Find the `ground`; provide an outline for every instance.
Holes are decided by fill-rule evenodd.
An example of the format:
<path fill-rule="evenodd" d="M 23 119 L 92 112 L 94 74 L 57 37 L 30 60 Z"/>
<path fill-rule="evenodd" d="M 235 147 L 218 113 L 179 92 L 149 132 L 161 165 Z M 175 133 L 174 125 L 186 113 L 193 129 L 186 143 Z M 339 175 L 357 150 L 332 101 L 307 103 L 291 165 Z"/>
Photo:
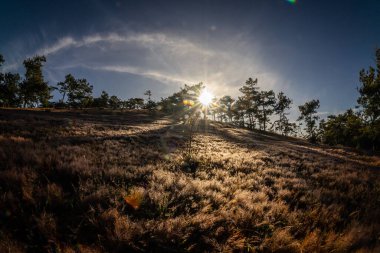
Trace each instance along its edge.
<path fill-rule="evenodd" d="M 201 122 L 191 134 L 186 124 L 164 115 L 142 111 L 79 110 L 75 111 L 53 110 L 17 110 L 1 109 L 0 117 L 0 252 L 380 252 L 380 157 L 360 153 L 354 150 L 310 144 L 303 140 L 266 133 L 255 132 L 210 121 L 206 128 Z"/>

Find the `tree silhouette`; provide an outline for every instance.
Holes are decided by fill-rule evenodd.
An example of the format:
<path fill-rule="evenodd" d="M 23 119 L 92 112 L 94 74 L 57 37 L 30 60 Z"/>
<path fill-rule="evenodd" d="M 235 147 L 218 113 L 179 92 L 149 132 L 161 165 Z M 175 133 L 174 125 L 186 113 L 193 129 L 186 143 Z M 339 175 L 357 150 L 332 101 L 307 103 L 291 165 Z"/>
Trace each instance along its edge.
<path fill-rule="evenodd" d="M 240 87 L 239 91 L 243 93 L 243 97 L 239 97 L 240 102 L 239 102 L 242 106 L 244 103 L 245 111 L 245 115 L 247 115 L 249 121 L 248 123 L 248 127 L 252 130 L 255 126 L 255 120 L 254 118 L 257 113 L 258 107 L 257 102 L 259 98 L 259 94 L 258 90 L 259 88 L 257 87 L 258 79 L 256 78 L 255 80 L 251 78 L 248 78 L 248 79 L 245 83 L 241 89 Z"/>
<path fill-rule="evenodd" d="M 377 49 L 375 55 L 376 53 L 376 70 L 374 67 L 370 67 L 367 71 L 363 69 L 360 72 L 360 79 L 361 85 L 358 89 L 360 95 L 357 101 L 359 105 L 363 108 L 363 114 L 366 121 L 364 126 L 362 130 L 363 134 L 368 140 L 371 144 L 373 151 L 380 146 L 380 49 Z"/>
<path fill-rule="evenodd" d="M 68 75 L 66 75 L 65 80 L 64 82 L 58 82 L 57 84 L 57 88 L 60 94 L 61 92 L 62 96 L 62 97 L 60 101 L 61 103 L 65 103 L 65 98 L 67 94 L 69 91 L 69 84 L 74 81 L 74 77 L 70 74 Z"/>
<path fill-rule="evenodd" d="M 19 74 L 5 73 L 7 74 L 1 74 L 0 81 L 0 105 L 2 106 L 11 107 L 15 107 L 19 106 L 20 102 L 18 94 L 19 94 L 20 86 L 20 78 Z"/>
<path fill-rule="evenodd" d="M 125 107 L 128 109 L 142 109 L 144 106 L 144 99 L 140 98 L 132 98 L 128 99 L 125 103 Z"/>
<path fill-rule="evenodd" d="M 39 103 L 43 106 L 48 106 L 49 99 L 52 97 L 51 92 L 52 88 L 48 86 L 48 83 L 44 81 L 44 78 L 42 72 L 43 63 L 47 62 L 45 56 L 34 56 L 36 57 L 26 59 L 23 63 L 26 70 L 25 76 L 25 80 L 21 83 L 20 88 L 20 92 L 23 102 L 23 106 L 26 107 L 26 105 L 33 106 Z"/>
<path fill-rule="evenodd" d="M 257 106 L 256 115 L 258 119 L 260 125 L 260 129 L 266 131 L 266 127 L 268 122 L 270 122 L 270 118 L 269 117 L 273 114 L 274 110 L 274 107 L 276 103 L 276 99 L 275 94 L 273 90 L 269 90 L 271 91 L 261 91 L 258 96 L 257 102 Z"/>
<path fill-rule="evenodd" d="M 117 96 L 113 95 L 109 98 L 108 104 L 109 102 L 109 106 L 113 109 L 117 109 L 121 107 L 121 101 Z"/>
<path fill-rule="evenodd" d="M 316 110 L 320 107 L 320 103 L 319 100 L 313 100 L 307 102 L 303 105 L 299 106 L 299 110 L 301 114 L 297 120 L 300 121 L 300 120 L 304 120 L 306 124 L 306 126 L 305 130 L 307 134 L 307 138 L 314 143 L 317 139 L 317 134 L 316 129 L 317 131 L 317 125 L 316 123 L 319 118 L 320 117 L 316 115 L 317 111 Z"/>
<path fill-rule="evenodd" d="M 16 107 L 19 106 L 20 100 L 19 101 L 20 79 L 20 75 L 16 73 L 17 74 L 9 73 L 5 73 L 5 74 L 0 72 L 0 106 L 12 107 Z M 2 55 L 0 53 L 0 68 L 5 61 Z"/>
<path fill-rule="evenodd" d="M 109 98 L 110 100 L 109 94 L 105 91 L 103 90 L 99 98 L 99 107 L 102 107 L 107 108 L 109 103 Z"/>
<path fill-rule="evenodd" d="M 360 72 L 360 79 L 361 85 L 358 89 L 360 96 L 357 101 L 363 108 L 364 115 L 369 121 L 371 125 L 378 120 L 380 116 L 380 49 L 376 49 L 376 69 L 370 66 L 368 71 L 362 69 Z"/>
<path fill-rule="evenodd" d="M 279 119 L 275 121 L 274 122 L 272 128 L 284 135 L 288 135 L 292 130 L 292 125 L 289 121 L 287 117 L 288 113 L 284 112 L 290 109 L 291 108 L 292 100 L 286 96 L 283 92 L 279 92 L 277 95 L 277 101 L 275 105 L 274 106 L 274 110 L 275 114 L 279 115 Z"/>
<path fill-rule="evenodd" d="M 363 123 L 359 115 L 355 113 L 352 109 L 348 109 L 344 114 L 334 115 L 329 115 L 327 121 L 321 120 L 320 129 L 321 129 L 322 139 L 323 142 L 332 145 L 342 144 L 343 145 L 354 147 L 358 144 L 358 138 L 361 134 L 361 130 L 363 126 Z"/>
<path fill-rule="evenodd" d="M 166 98 L 162 98 L 160 102 L 158 104 L 163 112 L 175 114 L 181 113 L 187 109 L 185 104 L 184 103 L 185 100 L 189 100 L 194 102 L 198 100 L 197 99 L 200 93 L 204 88 L 205 87 L 202 83 L 198 83 L 200 84 L 190 85 L 185 84 L 183 88 L 178 92 L 176 92 L 170 96 Z"/>
<path fill-rule="evenodd" d="M 233 117 L 236 122 L 237 125 L 243 127 L 245 126 L 245 114 L 248 102 L 239 97 L 235 102 L 233 105 L 232 110 Z"/>
<path fill-rule="evenodd" d="M 235 100 L 230 96 L 228 95 L 225 96 L 219 99 L 220 112 L 223 114 L 228 118 L 231 123 L 232 121 L 232 117 L 233 115 L 232 110 L 232 106 Z"/>
<path fill-rule="evenodd" d="M 92 101 L 92 94 L 93 86 L 88 83 L 86 79 L 76 79 L 70 74 L 69 74 L 65 76 L 65 81 L 57 84 L 59 92 L 60 91 L 63 95 L 62 100 L 62 102 L 65 97 L 66 93 L 67 95 L 67 102 L 70 106 L 75 107 L 85 107 L 89 105 Z"/>
<path fill-rule="evenodd" d="M 149 110 L 151 111 L 155 109 L 156 109 L 157 104 L 155 103 L 157 102 L 152 101 L 151 98 L 152 94 L 151 90 L 147 90 L 144 94 L 144 95 L 148 96 L 148 99 L 144 107 L 144 108 Z"/>
<path fill-rule="evenodd" d="M 151 97 L 152 93 L 151 90 L 147 90 L 144 94 L 144 95 L 148 96 L 148 101 L 151 101 Z"/>

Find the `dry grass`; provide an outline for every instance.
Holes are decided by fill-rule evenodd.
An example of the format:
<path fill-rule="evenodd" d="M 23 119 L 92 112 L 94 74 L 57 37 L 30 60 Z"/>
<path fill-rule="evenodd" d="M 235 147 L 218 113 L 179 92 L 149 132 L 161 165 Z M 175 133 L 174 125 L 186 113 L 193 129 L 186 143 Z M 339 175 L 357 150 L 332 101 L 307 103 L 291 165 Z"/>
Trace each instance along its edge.
<path fill-rule="evenodd" d="M 32 111 L 0 110 L 0 252 L 243 252 L 378 252 L 380 248 L 380 198 L 379 157 L 361 155 L 347 149 L 335 149 L 308 144 L 298 139 L 284 138 L 271 134 L 261 134 L 214 123 L 209 126 L 207 133 L 200 131 L 195 134 L 191 158 L 184 150 L 186 146 L 185 128 L 165 117 L 153 117 L 146 113 L 136 112 Z"/>

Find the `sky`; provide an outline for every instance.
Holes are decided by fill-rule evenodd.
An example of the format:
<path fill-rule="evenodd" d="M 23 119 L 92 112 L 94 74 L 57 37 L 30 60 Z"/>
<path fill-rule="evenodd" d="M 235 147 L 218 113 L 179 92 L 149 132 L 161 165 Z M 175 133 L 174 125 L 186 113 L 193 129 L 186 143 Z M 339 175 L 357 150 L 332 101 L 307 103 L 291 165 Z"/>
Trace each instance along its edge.
<path fill-rule="evenodd" d="M 355 106 L 358 94 L 356 89 L 359 85 L 359 71 L 374 64 L 375 49 L 380 46 L 380 0 L 291 0 L 169 1 L 78 0 L 74 1 L 3 0 L 0 4 L 0 52 L 6 60 L 3 70 L 24 74 L 23 60 L 34 55 L 44 55 L 48 58 L 43 70 L 45 77 L 51 86 L 64 79 L 65 74 L 71 73 L 77 78 L 86 78 L 94 87 L 94 95 L 98 96 L 102 90 L 122 98 L 143 97 L 144 91 L 150 89 L 156 101 L 179 90 L 183 85 L 203 82 L 212 93 L 219 97 L 225 95 L 240 96 L 239 89 L 249 77 L 258 78 L 259 87 L 263 90 L 272 89 L 276 92 L 282 91 L 294 100 L 292 112 L 295 118 L 297 106 L 311 99 L 320 99 L 320 115 L 339 113 Z M 54 99 L 59 100 L 58 94 Z"/>

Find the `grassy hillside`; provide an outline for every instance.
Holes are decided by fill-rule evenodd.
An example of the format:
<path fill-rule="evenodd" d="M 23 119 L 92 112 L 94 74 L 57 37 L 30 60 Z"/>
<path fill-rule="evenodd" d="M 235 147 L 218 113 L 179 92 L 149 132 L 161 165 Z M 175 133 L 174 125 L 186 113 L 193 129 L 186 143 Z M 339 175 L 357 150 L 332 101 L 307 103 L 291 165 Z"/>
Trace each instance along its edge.
<path fill-rule="evenodd" d="M 0 110 L 0 252 L 237 252 L 380 252 L 380 157 L 364 156 L 347 149 L 312 145 L 301 140 L 239 129 L 212 122 L 205 133 L 201 126 L 195 135 L 190 152 L 188 148 L 188 133 L 185 126 L 167 117 L 140 112 L 33 111 L 14 110 Z"/>

